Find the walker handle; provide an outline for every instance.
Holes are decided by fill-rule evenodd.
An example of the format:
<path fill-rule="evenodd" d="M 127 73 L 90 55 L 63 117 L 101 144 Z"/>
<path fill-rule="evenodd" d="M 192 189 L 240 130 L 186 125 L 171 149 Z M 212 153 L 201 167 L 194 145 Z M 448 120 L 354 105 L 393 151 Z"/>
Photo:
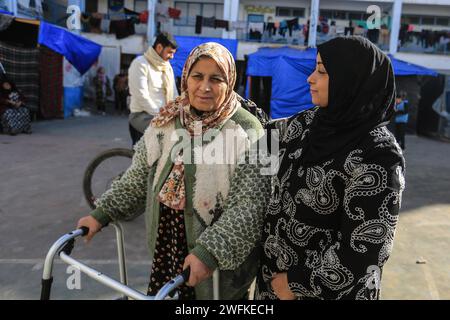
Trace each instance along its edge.
<path fill-rule="evenodd" d="M 190 267 L 188 266 L 187 268 L 183 270 L 181 274 L 184 280 L 184 282 L 188 282 L 190 275 Z"/>
<path fill-rule="evenodd" d="M 82 232 L 81 236 L 83 236 L 83 237 L 87 235 L 89 232 L 89 228 L 85 226 L 80 226 L 82 227 L 78 228 L 82 230 Z"/>

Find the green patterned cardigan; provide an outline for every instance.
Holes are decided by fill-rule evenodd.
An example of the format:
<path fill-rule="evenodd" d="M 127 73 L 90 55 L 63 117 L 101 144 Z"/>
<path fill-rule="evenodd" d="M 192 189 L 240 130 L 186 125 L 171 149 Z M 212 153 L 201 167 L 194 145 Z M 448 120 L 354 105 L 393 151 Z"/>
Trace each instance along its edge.
<path fill-rule="evenodd" d="M 270 195 L 270 177 L 261 173 L 261 164 L 190 164 L 185 159 L 185 180 L 186 196 L 185 221 L 188 250 L 195 255 L 211 269 L 219 268 L 220 272 L 219 292 L 221 299 L 239 299 L 245 296 L 257 272 L 260 250 L 260 241 L 264 210 Z M 183 139 L 177 134 L 182 127 L 179 118 L 160 128 L 149 127 L 140 141 L 135 145 L 135 152 L 131 166 L 118 181 L 114 182 L 96 203 L 97 208 L 90 214 L 103 225 L 109 222 L 126 218 L 132 215 L 145 205 L 145 215 L 148 245 L 150 256 L 154 253 L 159 221 L 159 203 L 157 196 L 169 174 L 173 165 L 170 156 L 172 151 L 181 147 Z M 216 150 L 225 147 L 227 155 L 234 154 L 227 149 L 231 144 L 223 144 L 224 132 L 231 129 L 238 133 L 236 158 L 244 155 L 252 143 L 263 136 L 263 128 L 256 118 L 243 108 L 239 109 L 222 127 L 219 135 L 211 138 L 209 142 L 192 140 L 187 140 L 194 145 L 190 157 L 198 156 L 199 151 L 208 152 L 208 146 Z M 213 299 L 212 281 L 211 277 L 197 285 L 195 289 L 197 299 Z M 253 130 L 257 132 L 256 136 L 248 133 Z M 183 157 L 188 155 L 184 152 Z"/>

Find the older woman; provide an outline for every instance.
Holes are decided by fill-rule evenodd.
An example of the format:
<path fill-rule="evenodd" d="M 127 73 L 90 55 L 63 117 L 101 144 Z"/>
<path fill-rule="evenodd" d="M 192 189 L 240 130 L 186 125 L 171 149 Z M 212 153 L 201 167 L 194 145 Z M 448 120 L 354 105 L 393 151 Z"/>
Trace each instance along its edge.
<path fill-rule="evenodd" d="M 141 205 L 146 205 L 146 221 L 148 244 L 153 263 L 148 293 L 154 295 L 163 284 L 190 265 L 191 271 L 188 286 L 182 287 L 182 298 L 211 299 L 213 290 L 211 276 L 214 269 L 220 268 L 220 296 L 224 299 L 240 299 L 244 298 L 256 274 L 258 253 L 257 247 L 263 218 L 262 214 L 270 184 L 268 177 L 262 176 L 258 164 L 241 163 L 241 157 L 245 155 L 254 141 L 263 135 L 262 126 L 254 116 L 242 108 L 239 97 L 233 90 L 236 77 L 235 62 L 227 49 L 216 43 L 207 43 L 194 48 L 185 64 L 182 77 L 182 95 L 163 108 L 158 116 L 153 119 L 143 138 L 136 145 L 132 166 L 126 172 L 97 202 L 97 207 L 91 215 L 80 219 L 78 226 L 86 226 L 90 228 L 88 240 L 106 223 L 133 215 Z M 230 134 L 234 137 L 230 141 L 225 137 Z"/>
<path fill-rule="evenodd" d="M 388 57 L 369 41 L 361 37 L 352 36 L 336 38 L 318 46 L 316 70 L 308 78 L 313 102 L 317 107 L 290 118 L 280 146 L 281 161 L 278 173 L 274 180 L 273 191 L 263 226 L 263 246 L 264 252 L 257 280 L 256 299 L 379 299 L 381 271 L 391 252 L 404 184 L 404 158 L 395 138 L 385 127 L 394 111 L 395 88 L 392 65 Z"/>
<path fill-rule="evenodd" d="M 16 87 L 14 83 L 6 79 L 0 82 L 0 128 L 6 133 L 13 135 L 20 133 L 24 133 L 31 134 L 31 118 L 29 109 L 25 105 L 23 96 Z"/>

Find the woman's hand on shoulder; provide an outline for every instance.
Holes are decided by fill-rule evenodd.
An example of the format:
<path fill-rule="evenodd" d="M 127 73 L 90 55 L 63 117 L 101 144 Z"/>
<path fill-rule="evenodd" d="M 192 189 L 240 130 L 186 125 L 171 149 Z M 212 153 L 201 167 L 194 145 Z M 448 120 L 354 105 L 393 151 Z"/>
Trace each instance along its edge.
<path fill-rule="evenodd" d="M 287 273 L 285 272 L 283 273 L 279 273 L 274 275 L 272 279 L 271 284 L 273 290 L 277 297 L 281 300 L 294 300 L 295 296 L 289 288 L 288 283 Z"/>

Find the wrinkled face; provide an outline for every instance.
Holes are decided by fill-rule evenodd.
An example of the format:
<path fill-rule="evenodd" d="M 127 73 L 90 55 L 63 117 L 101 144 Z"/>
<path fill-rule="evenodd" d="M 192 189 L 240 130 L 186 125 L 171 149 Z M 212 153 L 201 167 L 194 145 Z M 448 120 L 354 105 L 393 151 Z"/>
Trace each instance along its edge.
<path fill-rule="evenodd" d="M 323 64 L 319 52 L 317 58 L 316 68 L 313 73 L 309 76 L 307 80 L 310 86 L 310 92 L 312 97 L 312 101 L 314 105 L 322 107 L 328 107 L 329 83 L 329 77 L 327 72 Z"/>
<path fill-rule="evenodd" d="M 3 85 L 3 89 L 8 90 L 12 89 L 11 88 L 11 84 L 8 82 L 4 82 Z"/>
<path fill-rule="evenodd" d="M 170 46 L 164 47 L 160 44 L 157 44 L 156 48 L 155 50 L 158 54 L 164 61 L 168 61 L 174 58 L 174 54 L 176 53 L 176 49 L 175 49 Z"/>
<path fill-rule="evenodd" d="M 189 99 L 191 106 L 200 111 L 211 111 L 215 110 L 224 102 L 228 86 L 226 82 L 226 78 L 215 61 L 213 59 L 206 57 L 202 57 L 192 67 L 187 80 L 187 88 Z"/>

